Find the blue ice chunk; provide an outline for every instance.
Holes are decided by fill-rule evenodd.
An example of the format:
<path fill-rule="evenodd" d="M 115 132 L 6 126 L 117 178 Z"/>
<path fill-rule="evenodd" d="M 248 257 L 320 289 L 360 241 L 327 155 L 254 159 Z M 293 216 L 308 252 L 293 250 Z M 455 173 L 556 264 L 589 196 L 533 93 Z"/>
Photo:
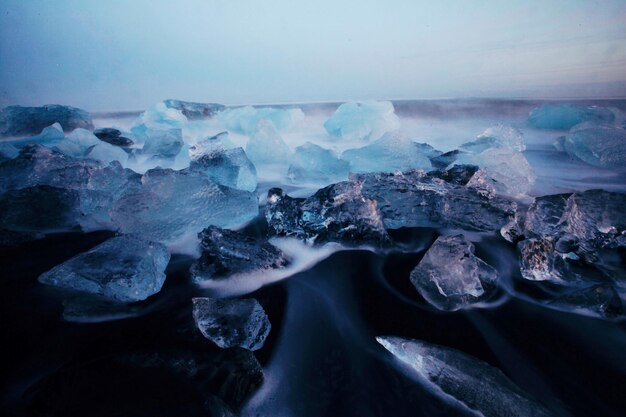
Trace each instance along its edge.
<path fill-rule="evenodd" d="M 562 148 L 570 155 L 591 165 L 604 168 L 622 168 L 626 167 L 626 130 L 617 127 L 604 125 L 597 125 L 589 123 L 583 123 L 572 128 L 561 143 Z"/>
<path fill-rule="evenodd" d="M 323 148 L 310 142 L 303 144 L 295 149 L 295 153 L 293 161 L 288 170 L 288 177 L 292 182 L 307 183 L 329 183 L 347 180 L 350 167 L 348 162 L 340 159 L 332 150 Z"/>
<path fill-rule="evenodd" d="M 162 244 L 141 239 L 135 236 L 118 236 L 110 239 L 86 252 L 80 254 L 57 266 L 39 277 L 39 282 L 46 284 L 103 296 L 107 298 L 124 302 L 131 302 L 143 300 L 160 291 L 165 279 L 165 269 L 170 259 L 170 255 L 166 247 Z"/>
<path fill-rule="evenodd" d="M 124 233 L 136 233 L 148 239 L 163 242 L 173 242 L 180 238 L 194 237 L 207 226 L 212 225 L 227 228 L 241 226 L 258 215 L 258 200 L 256 194 L 219 185 L 202 173 L 187 169 L 176 171 L 169 169 L 154 168 L 148 171 L 141 177 L 141 187 L 131 190 L 116 201 L 110 212 L 114 224 Z"/>
<path fill-rule="evenodd" d="M 78 128 L 93 129 L 93 125 L 91 117 L 88 112 L 77 108 L 59 105 L 47 105 L 40 107 L 8 106 L 0 111 L 0 136 L 23 136 L 36 135 L 45 128 L 58 122 L 64 131 L 70 131 Z"/>
<path fill-rule="evenodd" d="M 210 153 L 217 150 L 232 149 L 236 148 L 236 147 L 229 138 L 228 132 L 221 132 L 213 136 L 200 140 L 189 148 L 188 153 L 189 156 L 192 161 L 202 156 L 202 155 Z"/>
<path fill-rule="evenodd" d="M 252 191 L 256 190 L 257 184 L 257 175 L 255 166 L 251 162 L 242 148 L 226 149 L 218 146 L 214 149 L 200 155 L 196 155 L 190 162 L 190 169 L 196 171 L 201 172 L 216 183 L 241 190 Z"/>
<path fill-rule="evenodd" d="M 254 132 L 257 128 L 257 124 L 262 120 L 267 120 L 271 122 L 278 131 L 286 131 L 291 129 L 304 119 L 304 114 L 301 109 L 297 108 L 285 109 L 279 109 L 268 107 L 263 107 L 257 108 L 250 106 L 234 108 L 225 110 L 218 116 L 220 120 L 229 131 L 242 134 L 249 134 Z"/>
<path fill-rule="evenodd" d="M 507 148 L 520 153 L 526 149 L 522 132 L 511 126 L 502 124 L 498 124 L 488 128 L 475 139 L 474 141 L 465 143 L 458 148 L 464 151 L 475 153 L 479 153 L 490 148 Z"/>
<path fill-rule="evenodd" d="M 600 123 L 613 123 L 615 116 L 612 111 L 607 108 L 595 106 L 580 106 L 572 104 L 544 104 L 530 111 L 528 119 L 530 125 L 537 128 L 546 129 L 569 129 L 578 124 L 586 121 Z"/>
<path fill-rule="evenodd" d="M 182 128 L 188 121 L 187 117 L 178 109 L 168 107 L 165 102 L 160 102 L 145 110 L 138 118 L 135 123 L 135 126 L 130 131 L 140 133 L 142 129 L 159 129 Z"/>
<path fill-rule="evenodd" d="M 108 163 L 115 161 L 118 161 L 123 164 L 127 163 L 128 157 L 128 153 L 119 147 L 110 144 L 105 142 L 101 142 L 101 143 L 94 146 L 87 151 L 86 157 L 102 161 Z"/>
<path fill-rule="evenodd" d="M 69 156 L 77 158 L 84 158 L 93 147 L 102 143 L 92 132 L 84 129 L 77 129 L 72 132 L 63 140 L 54 144 L 54 147 L 59 151 Z"/>
<path fill-rule="evenodd" d="M 19 152 L 19 149 L 9 143 L 0 143 L 0 160 L 5 159 L 12 159 L 18 156 Z"/>
<path fill-rule="evenodd" d="M 201 298 L 193 298 L 193 316 L 198 328 L 203 335 L 221 348 L 241 347 L 253 351 L 262 348 L 271 327 L 269 320 L 263 308 L 256 299 L 223 299 Z"/>
<path fill-rule="evenodd" d="M 141 154 L 157 161 L 162 160 L 172 160 L 180 153 L 184 143 L 182 136 L 182 130 L 179 128 L 172 128 L 168 129 L 147 129 L 145 133 L 145 142 L 141 151 Z"/>
<path fill-rule="evenodd" d="M 359 173 L 376 172 L 387 172 L 404 171 L 415 169 L 429 170 L 433 167 L 429 158 L 422 152 L 423 146 L 414 142 L 397 132 L 392 132 L 386 134 L 378 140 L 362 148 L 345 150 L 340 158 L 349 162 L 351 172 Z"/>
<path fill-rule="evenodd" d="M 393 104 L 388 101 L 364 101 L 362 102 L 348 102 L 340 105 L 331 118 L 326 121 L 324 126 L 328 133 L 332 136 L 349 140 L 360 139 L 369 141 L 379 139 L 384 133 L 398 129 L 400 126 L 399 118 L 395 115 Z"/>
<path fill-rule="evenodd" d="M 250 135 L 246 148 L 246 153 L 255 165 L 266 164 L 289 164 L 292 158 L 292 151 L 282 138 L 273 123 L 266 119 L 262 119 L 257 123 L 256 128 Z"/>

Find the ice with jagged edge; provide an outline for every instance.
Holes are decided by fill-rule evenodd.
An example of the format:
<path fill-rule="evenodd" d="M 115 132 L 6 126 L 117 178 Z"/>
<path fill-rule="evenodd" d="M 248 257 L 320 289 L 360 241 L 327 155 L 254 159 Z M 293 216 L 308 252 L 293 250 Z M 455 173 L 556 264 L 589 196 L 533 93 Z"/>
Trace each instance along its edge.
<path fill-rule="evenodd" d="M 143 300 L 150 296 L 159 292 L 165 280 L 165 269 L 170 259 L 170 255 L 166 247 L 159 243 L 144 240 L 134 236 L 117 236 L 108 240 L 86 252 L 80 254 L 46 272 L 39 277 L 40 282 L 46 284 L 102 296 L 114 300 L 124 302 L 133 302 Z"/>
<path fill-rule="evenodd" d="M 277 131 L 287 131 L 293 128 L 304 119 L 304 114 L 301 109 L 297 108 L 280 109 L 269 107 L 260 107 L 244 106 L 246 107 L 231 108 L 225 110 L 218 115 L 218 118 L 222 123 L 226 129 L 232 132 L 242 134 L 251 134 L 257 130 L 257 126 L 261 120 L 265 120 L 271 122 Z"/>
<path fill-rule="evenodd" d="M 548 129 L 569 129 L 578 124 L 583 122 L 602 123 L 611 123 L 615 120 L 615 116 L 611 110 L 607 108 L 595 106 L 583 106 L 571 104 L 544 104 L 530 111 L 528 119 L 529 124 L 535 128 Z"/>
<path fill-rule="evenodd" d="M 287 176 L 290 181 L 297 183 L 322 183 L 327 184 L 333 182 L 347 180 L 350 167 L 348 162 L 340 159 L 335 152 L 310 142 L 307 142 L 300 146 L 296 147 L 292 163 L 289 167 Z"/>
<path fill-rule="evenodd" d="M 239 347 L 253 351 L 262 348 L 266 338 L 270 331 L 271 325 L 263 308 L 256 299 L 216 299 L 196 296 L 193 300 L 193 317 L 198 328 L 203 335 L 221 348 Z"/>
<path fill-rule="evenodd" d="M 207 177 L 219 184 L 238 189 L 248 191 L 255 191 L 257 187 L 257 175 L 255 166 L 251 162 L 242 148 L 239 147 L 231 149 L 218 148 L 198 156 L 191 160 L 190 165 L 191 170 L 204 173 Z"/>
<path fill-rule="evenodd" d="M 519 417 L 547 417 L 553 414 L 533 399 L 498 369 L 478 359 L 457 350 L 417 340 L 391 336 L 380 336 L 375 339 L 403 364 L 427 387 L 431 388 L 436 394 L 448 399 L 452 398 L 474 413 L 486 417 L 514 416 Z"/>
<path fill-rule="evenodd" d="M 497 124 L 488 128 L 483 132 L 473 141 L 462 144 L 459 148 L 464 151 L 474 153 L 479 153 L 491 148 L 506 148 L 516 152 L 523 152 L 526 148 L 522 132 L 518 129 L 509 125 L 501 124 Z"/>
<path fill-rule="evenodd" d="M 148 171 L 141 177 L 141 187 L 129 191 L 116 201 L 110 212 L 114 224 L 122 233 L 136 233 L 148 239 L 163 242 L 172 243 L 180 239 L 194 237 L 207 226 L 214 225 L 227 228 L 240 226 L 253 219 L 258 213 L 258 200 L 256 194 L 250 192 L 219 185 L 202 173 L 188 169 L 177 171 L 170 169 L 155 168 Z"/>
<path fill-rule="evenodd" d="M 147 129 L 145 133 L 144 143 L 140 153 L 142 157 L 153 161 L 156 163 L 161 163 L 168 161 L 172 162 L 181 152 L 185 143 L 182 136 L 182 130 L 179 128 L 172 128 L 168 129 Z"/>
<path fill-rule="evenodd" d="M 379 139 L 384 133 L 396 130 L 400 128 L 400 120 L 395 113 L 393 104 L 388 101 L 364 101 L 358 102 L 354 101 L 341 104 L 334 113 L 324 124 L 324 126 L 329 135 L 347 140 L 354 140 L 361 139 L 366 141 Z"/>
<path fill-rule="evenodd" d="M 570 155 L 590 165 L 603 168 L 617 168 L 626 169 L 626 130 L 618 127 L 606 125 L 599 125 L 587 122 L 573 127 L 570 131 L 560 143 L 561 148 Z"/>
<path fill-rule="evenodd" d="M 283 140 L 273 122 L 267 119 L 261 119 L 256 125 L 255 129 L 250 133 L 248 142 L 245 151 L 247 155 L 256 166 L 261 165 L 273 165 L 277 164 L 288 165 L 293 157 L 293 153 L 290 147 Z"/>
<path fill-rule="evenodd" d="M 389 132 L 379 139 L 363 148 L 346 150 L 342 153 L 341 158 L 350 163 L 350 171 L 357 173 L 406 171 L 412 169 L 430 170 L 432 167 L 429 157 L 423 153 L 424 145 L 415 143 L 400 132 Z"/>
<path fill-rule="evenodd" d="M 439 236 L 428 250 L 420 262 L 411 273 L 410 280 L 422 297 L 432 305 L 441 310 L 454 311 L 488 299 L 493 295 L 497 287 L 498 277 L 497 271 L 474 254 L 474 245 L 462 235 L 454 236 Z"/>

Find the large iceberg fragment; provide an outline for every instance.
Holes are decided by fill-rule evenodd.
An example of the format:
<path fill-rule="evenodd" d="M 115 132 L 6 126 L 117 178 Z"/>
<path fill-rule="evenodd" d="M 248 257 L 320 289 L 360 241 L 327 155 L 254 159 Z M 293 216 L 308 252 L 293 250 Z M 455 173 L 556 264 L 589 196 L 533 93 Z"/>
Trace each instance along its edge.
<path fill-rule="evenodd" d="M 196 150 L 190 150 L 190 154 L 194 155 L 190 163 L 190 169 L 196 171 L 203 173 L 212 180 L 219 184 L 238 189 L 249 191 L 254 191 L 257 187 L 257 175 L 255 166 L 251 162 L 242 148 L 225 149 L 221 146 L 217 146 L 212 150 L 210 150 L 205 153 L 198 155 Z"/>
<path fill-rule="evenodd" d="M 618 127 L 602 125 L 596 125 L 588 123 L 584 123 L 571 129 L 562 142 L 561 145 L 568 154 L 588 164 L 599 167 L 606 168 L 626 168 L 626 130 Z"/>
<path fill-rule="evenodd" d="M 292 151 L 284 141 L 271 121 L 263 119 L 257 123 L 256 127 L 251 134 L 246 149 L 246 153 L 255 165 L 264 164 L 289 164 L 292 157 Z"/>
<path fill-rule="evenodd" d="M 216 299 L 193 297 L 193 316 L 198 328 L 205 337 L 221 348 L 240 347 L 253 351 L 262 348 L 271 327 L 269 320 L 263 308 L 256 299 Z"/>
<path fill-rule="evenodd" d="M 242 134 L 249 134 L 257 130 L 257 125 L 263 120 L 269 122 L 279 131 L 286 131 L 291 129 L 304 119 L 304 114 L 300 108 L 281 109 L 266 107 L 257 108 L 250 106 L 228 109 L 219 114 L 219 119 L 229 131 Z"/>
<path fill-rule="evenodd" d="M 467 142 L 458 148 L 466 152 L 479 153 L 491 148 L 506 148 L 518 152 L 523 152 L 526 148 L 521 131 L 511 126 L 502 124 L 498 124 L 488 128 L 482 133 L 472 142 Z"/>
<path fill-rule="evenodd" d="M 288 177 L 292 182 L 307 183 L 317 183 L 321 182 L 325 183 L 346 180 L 350 169 L 348 161 L 340 160 L 333 151 L 321 147 L 308 141 L 303 145 L 296 147 L 293 161 L 288 170 Z"/>
<path fill-rule="evenodd" d="M 596 106 L 579 106 L 571 104 L 544 104 L 530 111 L 528 119 L 530 125 L 537 128 L 546 129 L 568 129 L 580 123 L 588 121 L 591 122 L 612 123 L 616 117 L 609 109 Z"/>
<path fill-rule="evenodd" d="M 99 295 L 115 300 L 126 302 L 130 302 L 142 300 L 160 291 L 165 279 L 165 270 L 170 258 L 169 253 L 164 245 L 140 239 L 134 236 L 118 236 L 110 239 L 88 251 L 74 257 L 40 276 L 38 280 L 42 283 Z"/>
<path fill-rule="evenodd" d="M 224 279 L 236 274 L 248 273 L 281 268 L 287 265 L 289 259 L 283 252 L 265 240 L 258 239 L 236 232 L 211 226 L 199 233 L 201 256 L 191 267 L 191 274 L 194 282 L 199 283 L 207 280 Z"/>
<path fill-rule="evenodd" d="M 428 250 L 420 262 L 411 273 L 410 280 L 422 297 L 432 305 L 441 310 L 454 311 L 488 299 L 492 296 L 497 287 L 498 273 L 495 269 L 474 255 L 474 245 L 462 235 L 455 236 L 440 236 Z"/>
<path fill-rule="evenodd" d="M 24 136 L 37 134 L 47 127 L 55 123 L 59 123 L 64 131 L 70 131 L 78 128 L 93 129 L 93 125 L 91 117 L 88 112 L 77 108 L 59 105 L 48 105 L 40 107 L 33 107 L 11 106 L 6 107 L 0 111 L 0 136 Z"/>
<path fill-rule="evenodd" d="M 389 336 L 376 337 L 378 342 L 415 373 L 425 385 L 440 395 L 450 396 L 478 415 L 489 417 L 513 416 L 520 417 L 547 417 L 553 415 L 541 405 L 532 399 L 497 368 L 457 350 L 416 340 Z"/>
<path fill-rule="evenodd" d="M 285 236 L 293 236 L 311 243 L 321 243 L 332 241 L 351 243 L 374 243 L 380 245 L 385 245 L 389 243 L 390 239 L 384 227 L 381 214 L 375 201 L 364 196 L 361 191 L 361 184 L 353 181 L 342 182 L 320 189 L 311 197 L 304 199 L 291 198 L 280 189 L 276 188 L 269 190 L 267 199 L 266 212 L 270 235 Z"/>
<path fill-rule="evenodd" d="M 258 203 L 256 195 L 250 192 L 235 189 L 216 184 L 202 173 L 187 169 L 179 171 L 158 168 L 147 171 L 141 178 L 141 186 L 126 193 L 112 206 L 111 218 L 120 231 L 126 233 L 136 233 L 149 239 L 164 242 L 171 242 L 184 237 L 195 236 L 207 226 L 234 227 L 239 226 L 253 219 L 258 213 Z"/>
<path fill-rule="evenodd" d="M 419 169 L 428 170 L 432 168 L 431 162 L 427 155 L 422 152 L 423 146 L 414 142 L 397 132 L 387 133 L 381 138 L 367 146 L 357 149 L 346 150 L 342 153 L 341 158 L 349 162 L 351 172 L 359 173 L 374 172 L 386 172 L 405 171 L 413 169 Z"/>
<path fill-rule="evenodd" d="M 351 102 L 345 103 L 339 106 L 330 119 L 325 122 L 324 126 L 328 133 L 332 136 L 349 140 L 359 139 L 368 140 L 375 140 L 381 137 L 384 133 L 398 129 L 400 126 L 400 122 L 394 111 L 393 103 L 386 101 L 365 101 L 363 102 Z"/>
<path fill-rule="evenodd" d="M 178 110 L 189 120 L 195 120 L 209 118 L 214 116 L 225 108 L 223 105 L 215 103 L 202 103 L 190 102 L 173 99 L 168 99 L 163 101 L 163 102 L 167 108 Z"/>

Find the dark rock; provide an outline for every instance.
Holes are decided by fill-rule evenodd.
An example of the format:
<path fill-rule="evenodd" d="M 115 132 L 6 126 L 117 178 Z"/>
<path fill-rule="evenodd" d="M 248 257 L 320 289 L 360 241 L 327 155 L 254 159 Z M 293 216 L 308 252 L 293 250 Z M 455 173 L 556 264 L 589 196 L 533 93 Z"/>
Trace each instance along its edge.
<path fill-rule="evenodd" d="M 172 99 L 168 99 L 163 101 L 166 107 L 175 109 L 180 111 L 190 120 L 209 118 L 214 116 L 219 112 L 225 109 L 224 105 L 213 103 L 201 103 L 189 102 Z"/>
<path fill-rule="evenodd" d="M 96 137 L 101 140 L 110 144 L 121 147 L 129 147 L 135 144 L 134 142 L 128 138 L 121 136 L 121 132 L 117 129 L 111 128 L 100 128 L 102 129 L 97 129 L 93 132 Z"/>
<path fill-rule="evenodd" d="M 467 153 L 460 150 L 454 150 L 442 154 L 438 156 L 431 158 L 431 162 L 434 168 L 439 169 L 446 168 L 456 160 L 460 154 Z"/>
<path fill-rule="evenodd" d="M 38 134 L 45 128 L 57 122 L 60 123 L 65 132 L 71 131 L 77 128 L 81 128 L 93 130 L 93 123 L 90 114 L 84 110 L 72 107 L 60 105 L 47 105 L 40 107 L 9 106 L 0 111 L 0 136 L 25 136 Z"/>
<path fill-rule="evenodd" d="M 475 173 L 479 170 L 479 167 L 474 165 L 454 165 L 454 166 L 446 170 L 441 169 L 429 172 L 428 172 L 427 176 L 438 178 L 455 185 L 467 185 L 467 184 Z"/>

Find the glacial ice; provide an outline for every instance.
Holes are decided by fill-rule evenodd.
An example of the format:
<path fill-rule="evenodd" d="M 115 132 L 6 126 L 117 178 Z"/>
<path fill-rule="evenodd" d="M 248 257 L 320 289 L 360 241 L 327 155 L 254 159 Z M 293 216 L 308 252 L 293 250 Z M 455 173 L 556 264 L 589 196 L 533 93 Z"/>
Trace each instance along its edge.
<path fill-rule="evenodd" d="M 155 161 L 161 161 L 172 160 L 180 153 L 184 143 L 182 136 L 182 130 L 178 128 L 172 128 L 170 129 L 148 129 L 145 133 L 145 141 L 141 152 L 142 156 L 146 156 Z"/>
<path fill-rule="evenodd" d="M 244 106 L 246 107 L 228 108 L 219 114 L 218 117 L 228 131 L 241 134 L 251 134 L 255 132 L 259 123 L 264 120 L 271 123 L 277 131 L 287 131 L 294 127 L 304 119 L 304 114 L 300 108 L 279 109 L 268 107 L 260 107 Z"/>
<path fill-rule="evenodd" d="M 62 126 L 58 122 L 44 128 L 39 134 L 22 140 L 16 141 L 16 144 L 29 143 L 37 143 L 41 144 L 45 146 L 52 146 L 56 144 L 65 139 L 65 135 L 63 131 Z"/>
<path fill-rule="evenodd" d="M 248 222 L 258 214 L 258 203 L 256 195 L 250 192 L 235 189 L 216 184 L 202 173 L 187 169 L 176 171 L 169 169 L 154 168 L 148 171 L 141 177 L 141 186 L 126 193 L 116 201 L 110 212 L 114 223 L 122 233 L 136 233 L 148 239 L 163 242 L 171 242 L 183 237 L 194 236 L 209 225 L 224 227 L 236 227 Z"/>
<path fill-rule="evenodd" d="M 390 132 L 374 142 L 362 148 L 346 150 L 342 154 L 340 158 L 349 162 L 351 172 L 359 173 L 376 172 L 386 172 L 405 171 L 413 169 L 431 170 L 432 166 L 429 158 L 422 152 L 423 146 L 412 141 L 398 132 Z"/>
<path fill-rule="evenodd" d="M 120 130 L 113 128 L 102 128 L 94 130 L 93 134 L 102 141 L 110 144 L 116 146 L 124 148 L 131 147 L 134 143 L 132 140 L 124 136 L 122 136 L 122 132 Z"/>
<path fill-rule="evenodd" d="M 131 130 L 131 132 L 137 136 L 142 137 L 147 129 L 157 129 L 165 130 L 175 128 L 183 128 L 188 121 L 182 111 L 175 108 L 170 108 L 162 101 L 147 109 L 139 116 Z"/>
<path fill-rule="evenodd" d="M 199 283 L 209 280 L 220 279 L 225 279 L 233 275 L 237 274 L 281 268 L 287 265 L 289 261 L 286 255 L 280 250 L 265 240 L 258 239 L 244 235 L 238 232 L 219 228 L 214 226 L 210 226 L 199 233 L 201 256 L 191 267 L 191 275 L 194 282 Z"/>
<path fill-rule="evenodd" d="M 325 122 L 324 126 L 327 132 L 332 136 L 348 140 L 362 139 L 367 141 L 379 139 L 384 133 L 398 129 L 400 126 L 400 120 L 395 114 L 393 104 L 388 101 L 364 101 L 362 102 L 348 102 L 340 105 L 329 120 Z"/>
<path fill-rule="evenodd" d="M 459 147 L 460 150 L 473 153 L 480 153 L 490 148 L 505 148 L 517 152 L 521 152 L 525 150 L 526 146 L 523 139 L 523 134 L 517 129 L 511 126 L 502 124 L 497 124 L 488 128 L 475 139 L 474 141 L 465 143 Z"/>
<path fill-rule="evenodd" d="M 569 129 L 578 124 L 587 121 L 597 123 L 612 123 L 616 117 L 609 109 L 596 106 L 580 106 L 572 104 L 544 104 L 530 111 L 528 119 L 530 125 L 536 128 L 547 129 Z"/>
<path fill-rule="evenodd" d="M 596 125 L 588 123 L 584 123 L 571 129 L 561 144 L 564 150 L 570 155 L 588 164 L 599 167 L 606 168 L 626 168 L 626 130 L 618 127 L 602 125 Z"/>
<path fill-rule="evenodd" d="M 497 287 L 498 274 L 495 269 L 474 255 L 474 245 L 462 235 L 454 236 L 440 236 L 428 250 L 420 262 L 411 273 L 410 280 L 422 297 L 432 305 L 441 310 L 454 311 L 488 299 L 492 296 Z"/>
<path fill-rule="evenodd" d="M 255 129 L 250 133 L 248 142 L 245 151 L 250 160 L 257 166 L 263 164 L 289 164 L 293 155 L 291 150 L 281 137 L 273 123 L 265 118 L 258 121 Z"/>
<path fill-rule="evenodd" d="M 332 150 L 323 148 L 310 142 L 308 142 L 303 145 L 296 147 L 292 163 L 288 169 L 288 177 L 291 181 L 301 183 L 327 183 L 346 180 L 350 169 L 349 162 L 340 159 Z"/>
<path fill-rule="evenodd" d="M 198 328 L 205 337 L 221 348 L 240 347 L 253 351 L 262 348 L 271 327 L 269 320 L 263 308 L 256 299 L 217 299 L 198 297 L 193 299 L 193 316 Z"/>
<path fill-rule="evenodd" d="M 475 413 L 487 417 L 515 416 L 520 417 L 547 417 L 553 414 L 531 398 L 498 369 L 482 361 L 457 350 L 416 340 L 390 336 L 380 336 L 375 339 L 420 378 L 420 381 L 437 393 L 447 398 L 451 397 Z"/>
<path fill-rule="evenodd" d="M 58 105 L 47 105 L 40 107 L 33 107 L 11 106 L 6 107 L 0 111 L 0 136 L 23 136 L 36 135 L 45 128 L 58 122 L 64 131 L 70 131 L 78 128 L 93 129 L 93 125 L 91 117 L 86 111 L 73 107 Z"/>
<path fill-rule="evenodd" d="M 225 108 L 223 105 L 215 103 L 202 103 L 190 102 L 173 99 L 168 99 L 163 101 L 163 102 L 167 108 L 178 110 L 189 120 L 195 120 L 209 118 L 214 116 Z"/>
<path fill-rule="evenodd" d="M 230 140 L 227 132 L 221 132 L 215 135 L 197 141 L 194 145 L 191 145 L 188 151 L 188 155 L 192 161 L 202 156 L 202 155 L 210 153 L 216 150 L 229 149 L 233 149 L 237 147 Z"/>
<path fill-rule="evenodd" d="M 123 302 L 131 302 L 143 300 L 160 291 L 165 279 L 165 270 L 170 258 L 167 248 L 161 244 L 144 240 L 134 236 L 118 236 L 110 239 L 86 252 L 80 254 L 46 272 L 39 277 L 40 282 L 46 284 L 98 295 Z"/>
<path fill-rule="evenodd" d="M 305 199 L 293 198 L 285 194 L 280 188 L 269 189 L 265 213 L 269 228 L 269 235 L 282 236 L 293 236 L 311 243 L 321 243 L 332 241 L 351 243 L 372 243 L 380 245 L 388 245 L 390 239 L 384 227 L 381 214 L 375 201 L 364 196 L 361 191 L 361 184 L 353 181 L 345 181 L 318 190 L 314 195 Z"/>

